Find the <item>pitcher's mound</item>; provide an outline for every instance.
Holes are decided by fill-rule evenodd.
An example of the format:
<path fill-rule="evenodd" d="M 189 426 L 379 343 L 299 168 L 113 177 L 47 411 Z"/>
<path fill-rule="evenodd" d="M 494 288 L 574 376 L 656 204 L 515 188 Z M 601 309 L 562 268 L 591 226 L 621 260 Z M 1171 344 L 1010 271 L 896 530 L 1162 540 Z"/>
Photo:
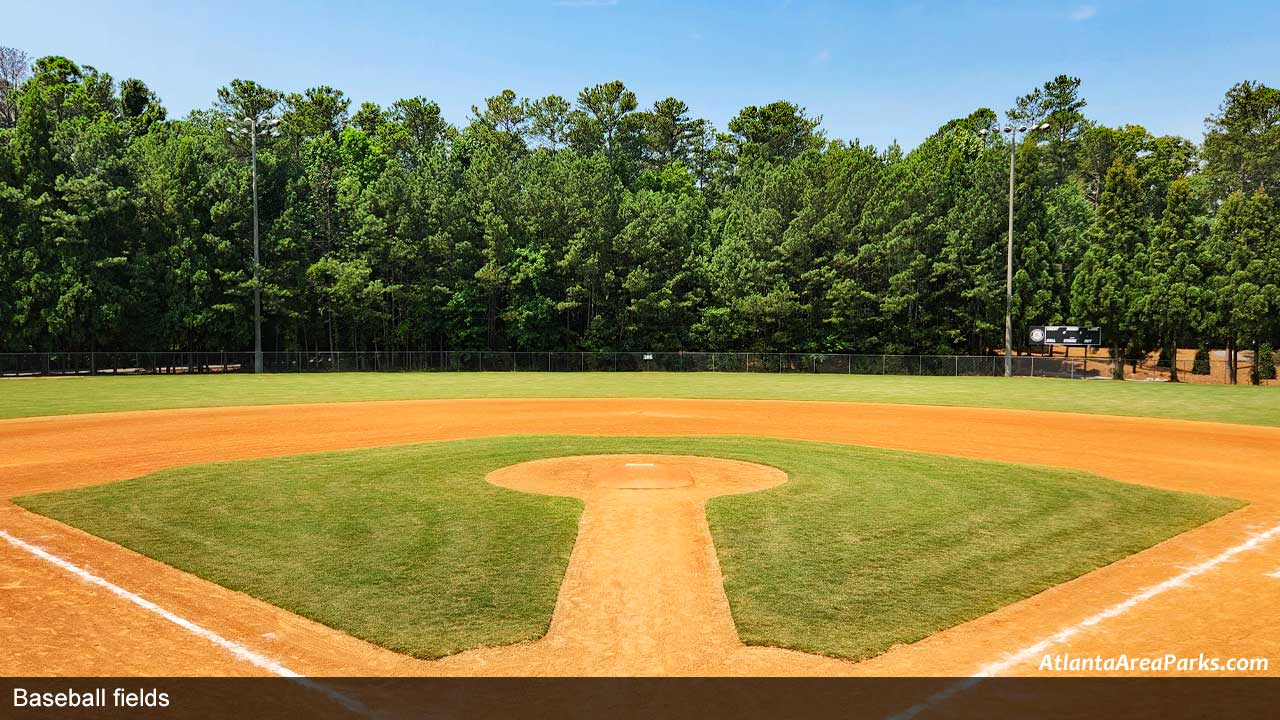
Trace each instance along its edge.
<path fill-rule="evenodd" d="M 496 485 L 524 492 L 588 498 L 609 495 L 619 498 L 628 497 L 632 500 L 685 497 L 704 500 L 718 495 L 751 492 L 780 485 L 787 480 L 786 473 L 776 468 L 742 461 L 708 457 L 650 454 L 602 455 L 555 457 L 523 462 L 498 469 L 488 474 L 485 479 Z M 657 491 L 652 493 L 636 492 L 644 490 Z"/>
<path fill-rule="evenodd" d="M 621 489 L 669 489 L 694 485 L 693 477 L 686 466 L 654 460 L 653 462 L 629 462 L 603 463 L 592 466 L 590 473 L 590 481 L 598 487 Z"/>

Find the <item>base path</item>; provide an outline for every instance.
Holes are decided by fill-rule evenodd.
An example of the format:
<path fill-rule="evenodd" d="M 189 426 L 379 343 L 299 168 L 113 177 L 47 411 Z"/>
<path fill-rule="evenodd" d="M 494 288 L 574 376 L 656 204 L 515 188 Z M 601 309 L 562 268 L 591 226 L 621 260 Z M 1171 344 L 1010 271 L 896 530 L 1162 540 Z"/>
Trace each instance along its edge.
<path fill-rule="evenodd" d="M 1042 654 L 1098 655 L 1267 656 L 1279 647 L 1280 535 L 1256 536 L 1280 525 L 1280 428 L 1010 410 L 807 402 L 641 399 L 519 400 L 385 402 L 174 410 L 0 420 L 0 497 L 110 482 L 189 463 L 507 434 L 662 435 L 747 435 L 828 441 L 1074 468 L 1129 482 L 1241 498 L 1252 505 L 1136 555 L 980 618 L 858 664 L 769 648 L 745 648 L 736 643 L 701 511 L 700 492 L 715 490 L 718 463 L 686 458 L 686 465 L 644 470 L 645 459 L 574 466 L 553 475 L 494 473 L 497 484 L 540 483 L 544 491 L 592 492 L 549 635 L 536 643 L 466 652 L 438 661 L 419 661 L 385 650 L 0 501 L 0 529 L 283 666 L 308 675 L 579 675 L 586 674 L 901 675 L 1036 674 Z M 7 675 L 264 674 L 263 668 L 10 543 L 0 541 L 0 642 L 13 651 L 0 654 L 0 672 Z M 645 576 L 659 564 L 679 570 L 656 578 L 651 592 L 582 593 L 609 575 L 594 568 L 624 564 L 620 578 Z M 670 501 L 678 533 L 659 537 L 645 533 L 647 513 Z M 623 538 L 659 543 L 660 554 L 645 552 Z M 1280 657 L 1273 657 L 1268 674 L 1280 674 Z M 671 598 L 691 598 L 687 609 Z"/>

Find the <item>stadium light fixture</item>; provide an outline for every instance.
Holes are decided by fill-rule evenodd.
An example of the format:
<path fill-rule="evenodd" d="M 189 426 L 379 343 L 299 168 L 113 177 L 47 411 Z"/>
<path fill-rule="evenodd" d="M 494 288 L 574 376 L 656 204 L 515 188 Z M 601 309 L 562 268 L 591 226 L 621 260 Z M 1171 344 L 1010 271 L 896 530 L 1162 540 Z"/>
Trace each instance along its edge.
<path fill-rule="evenodd" d="M 265 112 L 259 115 L 251 115 L 241 118 L 232 118 L 232 122 L 240 126 L 227 126 L 227 132 L 233 136 L 237 134 L 250 136 L 251 142 L 251 178 L 253 213 L 253 240 L 254 244 L 253 261 L 254 301 L 255 373 L 262 373 L 264 369 L 263 364 L 261 329 L 261 298 L 259 276 L 260 255 L 259 244 L 259 219 L 256 164 L 257 141 L 259 137 L 278 137 L 280 132 L 276 128 L 280 119 L 269 117 Z"/>
<path fill-rule="evenodd" d="M 1044 131 L 1050 128 L 1050 123 L 1044 122 L 1029 128 L 1025 125 L 1016 126 L 1008 125 L 998 129 L 1010 136 L 1010 143 L 1008 231 L 1006 274 L 1005 352 L 1004 377 L 1012 377 L 1012 320 L 1011 316 L 1012 298 L 1014 229 L 1014 209 L 1015 167 L 1017 143 L 1017 137 L 1019 133 Z M 995 132 L 982 129 L 977 133 L 984 137 Z"/>

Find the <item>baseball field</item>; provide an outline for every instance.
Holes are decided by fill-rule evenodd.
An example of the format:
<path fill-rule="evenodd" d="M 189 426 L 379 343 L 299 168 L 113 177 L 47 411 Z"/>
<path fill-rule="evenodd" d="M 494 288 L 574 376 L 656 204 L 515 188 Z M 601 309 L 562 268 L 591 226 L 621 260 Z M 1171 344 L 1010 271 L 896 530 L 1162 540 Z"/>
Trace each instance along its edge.
<path fill-rule="evenodd" d="M 628 374 L 478 373 L 224 376 L 23 379 L 0 382 L 0 636 L 24 652 L 0 655 L 5 675 L 661 675 L 1052 675 L 1046 656 L 1266 658 L 1280 642 L 1280 469 L 1280 402 L 1265 388 L 1027 379 Z M 1174 666 L 1164 674 L 1276 675 L 1280 664 L 1216 669 Z"/>

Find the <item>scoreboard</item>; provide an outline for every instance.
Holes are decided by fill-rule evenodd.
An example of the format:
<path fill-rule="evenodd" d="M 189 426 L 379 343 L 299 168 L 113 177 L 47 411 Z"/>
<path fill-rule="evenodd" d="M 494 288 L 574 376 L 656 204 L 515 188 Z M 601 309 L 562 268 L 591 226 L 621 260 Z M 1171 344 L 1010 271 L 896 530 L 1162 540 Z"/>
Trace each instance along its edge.
<path fill-rule="evenodd" d="M 1102 341 L 1102 335 L 1100 327 L 1060 326 L 1035 326 L 1030 328 L 1029 338 L 1032 345 L 1063 345 L 1086 346 L 1100 346 Z"/>

